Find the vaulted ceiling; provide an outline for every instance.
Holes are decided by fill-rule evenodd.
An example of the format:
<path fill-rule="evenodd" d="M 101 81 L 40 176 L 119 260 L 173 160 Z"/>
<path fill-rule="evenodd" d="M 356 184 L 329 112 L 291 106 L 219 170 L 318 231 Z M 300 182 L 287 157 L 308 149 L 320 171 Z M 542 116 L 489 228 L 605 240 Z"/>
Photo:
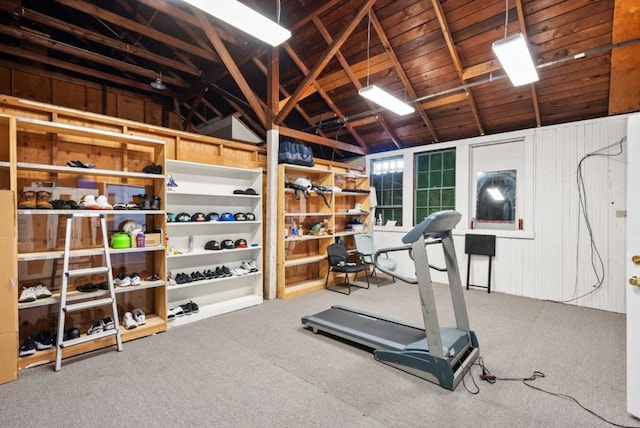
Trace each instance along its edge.
<path fill-rule="evenodd" d="M 263 0 L 241 1 L 277 21 L 293 33 L 277 50 L 188 6 L 182 0 L 0 0 L 0 53 L 3 64 L 19 64 L 128 89 L 153 96 L 180 116 L 185 130 L 234 114 L 263 138 L 272 118 L 290 136 L 308 135 L 320 157 L 337 158 L 539 126 L 574 121 L 639 110 L 640 52 L 639 11 L 632 0 Z M 533 85 L 512 87 L 494 56 L 490 46 L 506 34 L 525 33 L 541 78 Z M 400 117 L 362 99 L 356 91 L 371 82 L 414 104 L 416 113 Z M 278 95 L 268 102 L 269 68 L 278 64 L 279 79 L 270 81 Z M 148 85 L 160 74 L 168 89 L 160 90 Z"/>

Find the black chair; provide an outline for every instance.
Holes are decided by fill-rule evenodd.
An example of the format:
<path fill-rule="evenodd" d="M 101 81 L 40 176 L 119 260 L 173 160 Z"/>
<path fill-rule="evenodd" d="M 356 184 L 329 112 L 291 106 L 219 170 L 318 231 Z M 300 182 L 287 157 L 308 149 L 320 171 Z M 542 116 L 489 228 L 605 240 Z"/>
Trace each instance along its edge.
<path fill-rule="evenodd" d="M 367 289 L 370 287 L 369 278 L 366 267 L 360 260 L 357 262 L 349 262 L 349 255 L 343 243 L 333 243 L 327 249 L 329 267 L 325 282 L 325 288 L 332 291 L 348 295 L 351 293 L 351 286 Z M 344 283 L 346 287 L 346 291 L 342 291 L 334 286 L 330 288 L 328 284 L 329 277 L 331 273 L 338 274 L 344 274 Z M 356 281 L 358 273 L 363 272 L 364 270 L 367 283 L 366 287 L 353 283 L 349 278 L 349 274 L 355 274 L 352 281 Z"/>

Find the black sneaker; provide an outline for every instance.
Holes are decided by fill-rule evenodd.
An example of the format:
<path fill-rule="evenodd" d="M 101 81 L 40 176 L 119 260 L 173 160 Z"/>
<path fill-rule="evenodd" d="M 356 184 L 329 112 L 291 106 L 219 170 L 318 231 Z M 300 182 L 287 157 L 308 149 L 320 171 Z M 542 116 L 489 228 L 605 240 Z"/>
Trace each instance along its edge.
<path fill-rule="evenodd" d="M 32 337 L 30 335 L 22 344 L 19 349 L 19 356 L 22 357 L 31 355 L 35 354 L 36 350 L 36 344 Z"/>
<path fill-rule="evenodd" d="M 199 308 L 197 304 L 195 302 L 191 301 L 190 301 L 186 304 L 189 305 L 192 313 L 197 313 L 199 312 Z"/>
<path fill-rule="evenodd" d="M 33 337 L 34 343 L 35 341 L 35 346 L 37 350 L 43 350 L 52 348 L 54 342 L 52 334 L 48 331 L 43 331 L 36 333 Z"/>
<path fill-rule="evenodd" d="M 80 331 L 78 328 L 72 327 L 64 332 L 63 339 L 64 341 L 75 339 L 80 337 Z"/>
<path fill-rule="evenodd" d="M 93 292 L 98 290 L 98 286 L 92 282 L 88 282 L 84 284 L 77 287 L 76 288 L 77 291 L 84 292 Z"/>

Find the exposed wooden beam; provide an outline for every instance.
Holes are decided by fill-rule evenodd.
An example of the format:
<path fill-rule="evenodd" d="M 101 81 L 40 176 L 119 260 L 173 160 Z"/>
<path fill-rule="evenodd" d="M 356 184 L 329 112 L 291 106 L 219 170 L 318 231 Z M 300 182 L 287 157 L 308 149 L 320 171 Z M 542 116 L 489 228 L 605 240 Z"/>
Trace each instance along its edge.
<path fill-rule="evenodd" d="M 169 36 L 165 33 L 127 19 L 119 15 L 98 7 L 88 2 L 80 0 L 54 0 L 56 2 L 72 8 L 89 15 L 92 15 L 106 21 L 145 36 L 153 38 L 164 44 L 184 51 L 201 58 L 216 62 L 221 62 L 220 58 L 213 52 L 202 49 L 179 39 Z"/>
<path fill-rule="evenodd" d="M 48 56 L 23 49 L 9 46 L 4 44 L 0 44 L 0 52 L 37 62 L 54 66 L 63 69 L 100 79 L 106 82 L 114 83 L 165 96 L 175 96 L 175 92 L 171 89 L 159 90 L 151 87 L 150 85 L 133 80 L 116 76 L 115 75 L 99 71 L 93 68 L 89 68 L 48 57 Z"/>
<path fill-rule="evenodd" d="M 23 18 L 69 33 L 82 40 L 87 40 L 119 51 L 127 54 L 146 59 L 195 76 L 201 75 L 201 70 L 194 66 L 175 61 L 165 56 L 156 54 L 145 49 L 107 37 L 89 30 L 24 7 L 10 11 L 3 7 L 5 3 L 0 3 L 0 9 L 13 13 L 17 13 Z"/>
<path fill-rule="evenodd" d="M 501 70 L 502 68 L 498 60 L 495 59 L 463 69 L 462 74 L 462 79 L 466 80 L 483 75 L 488 74 L 495 71 Z"/>
<path fill-rule="evenodd" d="M 531 95 L 534 109 L 534 113 L 537 127 L 541 127 L 541 119 L 539 106 L 537 93 L 535 83 L 533 83 L 529 85 L 530 87 Z M 527 38 L 526 26 L 523 9 L 522 2 L 521 0 L 516 0 L 517 13 L 518 17 L 518 21 L 521 34 L 523 35 L 526 42 Z"/>
<path fill-rule="evenodd" d="M 611 67 L 610 90 L 608 111 L 610 115 L 640 110 L 640 63 L 640 44 L 634 44 L 612 50 L 611 58 Z M 631 0 L 615 0 L 612 42 L 618 43 L 640 37 L 640 11 L 637 1 Z"/>
<path fill-rule="evenodd" d="M 280 134 L 286 136 L 297 139 L 337 149 L 344 151 L 361 155 L 365 155 L 366 154 L 362 148 L 358 146 L 345 143 L 312 134 L 307 133 L 282 126 L 280 126 L 279 129 Z"/>
<path fill-rule="evenodd" d="M 198 94 L 194 99 L 192 103 L 189 111 L 185 117 L 183 125 L 184 130 L 190 123 L 196 112 L 199 105 L 201 101 L 209 87 L 202 85 Z"/>
<path fill-rule="evenodd" d="M 387 54 L 391 60 L 394 66 L 394 68 L 407 92 L 412 99 L 417 99 L 418 96 L 402 65 L 397 57 L 393 48 L 384 30 L 373 9 L 370 11 L 371 15 L 371 21 L 376 32 Z M 431 120 L 423 109 L 418 108 L 418 112 L 422 120 L 429 130 L 434 141 L 439 142 L 439 136 L 435 127 Z"/>
<path fill-rule="evenodd" d="M 51 39 L 29 31 L 25 31 L 2 25 L 0 25 L 0 33 L 41 46 L 67 54 L 71 56 L 114 68 L 121 71 L 130 73 L 145 77 L 151 80 L 156 78 L 156 72 L 153 70 L 146 69 L 137 65 L 131 64 L 118 60 L 77 47 Z M 174 78 L 167 76 L 164 81 L 173 85 L 183 87 L 189 87 L 190 85 L 182 79 Z"/>
<path fill-rule="evenodd" d="M 230 74 L 247 100 L 263 127 L 266 125 L 266 115 L 265 110 L 259 99 L 252 90 L 232 57 L 205 14 L 197 8 L 191 7 L 192 11 L 197 18 L 203 31 L 227 68 Z"/>
<path fill-rule="evenodd" d="M 325 50 L 316 64 L 305 77 L 296 90 L 292 94 L 291 98 L 279 113 L 276 119 L 276 123 L 282 123 L 284 119 L 291 111 L 296 103 L 297 104 L 303 91 L 316 79 L 329 62 L 335 53 L 351 34 L 369 10 L 376 0 L 364 0 L 362 5 L 354 17 L 336 37 L 331 45 Z"/>
<path fill-rule="evenodd" d="M 266 135 L 266 130 L 264 126 L 255 121 L 246 109 L 225 91 L 216 85 L 212 85 L 211 88 L 220 94 L 231 107 L 235 110 L 242 115 L 244 122 L 252 128 L 256 132 L 262 136 Z"/>
<path fill-rule="evenodd" d="M 303 17 L 296 20 L 296 22 L 291 25 L 290 30 L 291 31 L 297 30 L 301 28 L 309 22 L 315 17 L 319 16 L 342 1 L 343 0 L 333 0 L 329 1 L 326 1 L 322 4 L 318 8 L 311 11 Z M 319 2 L 313 2 L 314 7 Z"/>
<path fill-rule="evenodd" d="M 420 108 L 427 109 L 431 109 L 454 103 L 456 102 L 465 101 L 468 99 L 468 92 L 460 92 L 462 93 L 457 93 L 433 100 L 423 102 L 419 104 Z"/>
<path fill-rule="evenodd" d="M 446 42 L 455 69 L 458 74 L 461 81 L 464 85 L 465 82 L 463 78 L 461 62 L 457 53 L 457 51 L 443 11 L 439 0 L 431 0 L 435 12 Z M 471 89 L 467 89 L 468 96 L 468 100 L 480 134 L 484 136 L 484 131 L 477 106 L 471 91 Z"/>
<path fill-rule="evenodd" d="M 354 120 L 348 122 L 349 125 L 353 127 L 357 127 L 366 125 L 377 122 L 378 120 L 378 116 L 374 115 L 363 118 Z"/>

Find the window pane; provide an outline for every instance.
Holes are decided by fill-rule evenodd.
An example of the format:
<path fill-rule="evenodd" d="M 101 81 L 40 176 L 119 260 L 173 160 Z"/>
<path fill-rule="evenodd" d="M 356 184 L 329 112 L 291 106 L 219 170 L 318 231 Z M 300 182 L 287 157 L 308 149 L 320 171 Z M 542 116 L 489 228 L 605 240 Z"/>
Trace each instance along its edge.
<path fill-rule="evenodd" d="M 443 153 L 443 168 L 446 169 L 454 169 L 455 167 L 455 151 L 451 150 Z"/>
<path fill-rule="evenodd" d="M 416 208 L 420 207 L 424 207 L 427 206 L 427 191 L 421 190 L 423 191 L 417 191 L 416 194 Z"/>
<path fill-rule="evenodd" d="M 392 174 L 392 184 L 394 189 L 402 188 L 403 176 L 403 174 L 399 172 L 395 172 L 397 173 Z"/>
<path fill-rule="evenodd" d="M 390 190 L 384 190 L 382 193 L 382 205 L 392 205 L 392 195 Z"/>
<path fill-rule="evenodd" d="M 431 207 L 435 206 L 439 207 L 441 204 L 441 190 L 429 190 L 428 195 L 428 206 Z"/>
<path fill-rule="evenodd" d="M 454 206 L 455 198 L 455 193 L 454 189 L 443 189 L 442 192 L 442 206 Z"/>
<path fill-rule="evenodd" d="M 429 174 L 430 179 L 429 180 L 429 188 L 438 188 L 442 186 L 442 175 L 441 171 L 431 171 Z"/>
<path fill-rule="evenodd" d="M 442 186 L 445 187 L 451 187 L 455 186 L 455 170 L 444 170 L 442 174 Z"/>
<path fill-rule="evenodd" d="M 416 217 L 414 221 L 416 225 L 417 224 L 423 220 L 428 214 L 428 212 L 426 208 L 417 208 L 416 211 Z"/>
<path fill-rule="evenodd" d="M 392 200 L 392 205 L 402 205 L 402 189 L 393 191 Z"/>
<path fill-rule="evenodd" d="M 428 187 L 428 174 L 426 173 L 418 173 L 417 176 L 417 184 L 416 188 L 423 189 Z"/>
<path fill-rule="evenodd" d="M 381 189 L 382 187 L 382 182 L 381 175 L 374 174 L 371 178 L 371 185 L 377 189 Z"/>
<path fill-rule="evenodd" d="M 397 220 L 395 221 L 401 222 L 402 220 L 402 209 L 398 208 L 392 210 L 392 220 Z"/>
<path fill-rule="evenodd" d="M 429 156 L 427 155 L 418 155 L 417 158 L 417 167 L 416 167 L 418 171 L 424 171 L 428 170 L 429 160 Z"/>
<path fill-rule="evenodd" d="M 442 168 L 442 154 L 440 153 L 432 153 L 431 155 L 430 168 L 432 171 L 435 170 L 441 170 Z"/>

